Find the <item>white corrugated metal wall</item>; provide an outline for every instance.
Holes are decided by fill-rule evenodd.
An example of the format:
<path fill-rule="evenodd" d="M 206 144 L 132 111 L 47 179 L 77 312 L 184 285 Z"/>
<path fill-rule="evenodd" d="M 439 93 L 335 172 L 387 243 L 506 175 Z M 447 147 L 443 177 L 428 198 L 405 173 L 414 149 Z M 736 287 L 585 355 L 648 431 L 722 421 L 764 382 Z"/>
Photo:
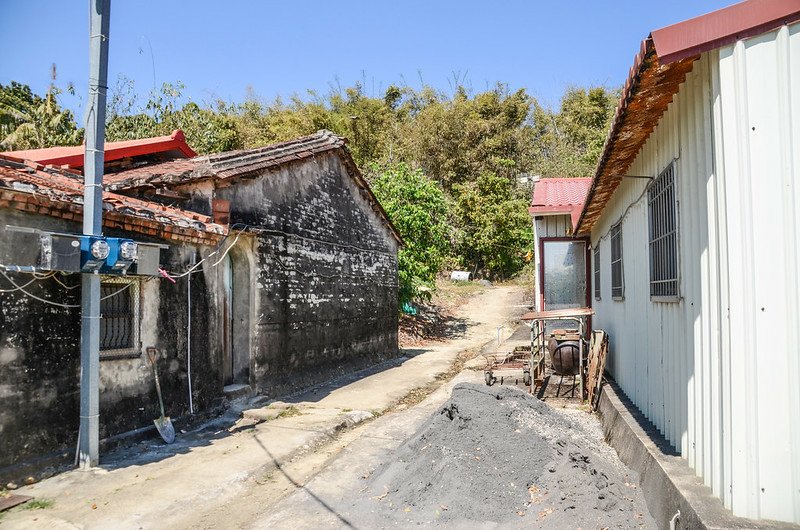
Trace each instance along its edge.
<path fill-rule="evenodd" d="M 650 301 L 646 180 L 625 178 L 592 232 L 593 245 L 600 244 L 601 300 L 593 302 L 597 311 L 596 325 L 608 331 L 613 345 L 608 369 L 631 399 L 736 515 L 800 522 L 800 300 L 798 244 L 800 234 L 800 23 L 702 55 L 628 172 L 632 175 L 657 175 L 674 159 L 679 206 L 680 303 Z M 622 217 L 625 300 L 611 300 L 609 229 Z"/>

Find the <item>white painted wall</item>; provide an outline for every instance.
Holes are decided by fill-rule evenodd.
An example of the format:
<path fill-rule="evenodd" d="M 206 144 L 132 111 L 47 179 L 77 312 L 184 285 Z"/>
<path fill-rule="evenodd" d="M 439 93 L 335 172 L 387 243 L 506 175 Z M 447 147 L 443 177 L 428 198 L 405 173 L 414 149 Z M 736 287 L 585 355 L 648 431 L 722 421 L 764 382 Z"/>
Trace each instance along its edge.
<path fill-rule="evenodd" d="M 673 303 L 653 302 L 649 296 L 648 216 L 645 190 L 648 180 L 624 179 L 592 233 L 592 244 L 600 244 L 601 301 L 595 301 L 596 325 L 610 332 L 611 348 L 608 369 L 620 386 L 704 481 L 735 515 L 800 522 L 800 260 L 797 249 L 800 238 L 800 23 L 702 55 L 630 169 L 629 175 L 658 175 L 674 158 L 678 191 L 681 300 Z M 609 228 L 622 217 L 625 300 L 611 301 Z"/>

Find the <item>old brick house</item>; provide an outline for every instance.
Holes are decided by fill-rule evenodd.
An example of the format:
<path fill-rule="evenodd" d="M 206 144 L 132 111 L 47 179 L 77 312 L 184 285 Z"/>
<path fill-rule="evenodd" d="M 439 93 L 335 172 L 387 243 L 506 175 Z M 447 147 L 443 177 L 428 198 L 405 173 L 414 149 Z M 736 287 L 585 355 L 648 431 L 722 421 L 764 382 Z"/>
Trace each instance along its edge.
<path fill-rule="evenodd" d="M 174 279 L 107 278 L 103 291 L 111 295 L 127 284 L 124 294 L 104 300 L 101 354 L 101 435 L 106 438 L 150 426 L 157 408 L 152 374 L 143 354 L 148 345 L 163 351 L 162 382 L 168 414 L 176 418 L 188 412 L 190 374 L 194 409 L 205 410 L 222 396 L 225 385 L 238 384 L 271 396 L 331 377 L 336 372 L 397 355 L 397 252 L 402 241 L 361 175 L 342 139 L 324 130 L 311 136 L 262 148 L 193 158 L 181 136 L 149 140 L 126 152 L 116 142 L 107 146 L 104 210 L 105 233 L 169 245 L 161 254 L 161 265 Z M 18 475 L 24 464 L 41 455 L 63 453 L 76 442 L 78 420 L 79 310 L 78 275 L 59 275 L 41 280 L 7 270 L 0 279 L 0 438 L 0 477 Z M 17 153 L 0 154 L 0 265 L 34 260 L 38 248 L 28 235 L 4 229 L 8 224 L 64 232 L 80 232 L 82 177 L 78 174 L 83 159 L 57 158 L 73 147 L 57 152 L 25 152 L 25 157 L 61 167 L 20 161 Z M 63 304 L 53 306 L 29 295 Z"/>

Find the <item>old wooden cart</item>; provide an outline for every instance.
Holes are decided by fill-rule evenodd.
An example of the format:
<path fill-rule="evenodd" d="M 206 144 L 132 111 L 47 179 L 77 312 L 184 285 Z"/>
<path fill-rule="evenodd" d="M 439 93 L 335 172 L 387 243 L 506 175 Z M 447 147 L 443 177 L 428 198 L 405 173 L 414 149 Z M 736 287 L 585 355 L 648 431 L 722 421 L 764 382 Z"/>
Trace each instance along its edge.
<path fill-rule="evenodd" d="M 496 380 L 495 371 L 506 369 L 522 369 L 523 383 L 532 390 L 540 386 L 544 382 L 548 343 L 547 323 L 563 322 L 575 325 L 575 331 L 570 334 L 570 338 L 577 337 L 578 359 L 578 374 L 581 398 L 583 402 L 586 371 L 585 366 L 585 357 L 588 351 L 586 340 L 589 318 L 595 313 L 590 307 L 528 312 L 520 319 L 531 328 L 530 347 L 519 347 L 510 352 L 496 354 L 487 358 L 487 365 L 484 370 L 486 384 L 491 386 Z"/>

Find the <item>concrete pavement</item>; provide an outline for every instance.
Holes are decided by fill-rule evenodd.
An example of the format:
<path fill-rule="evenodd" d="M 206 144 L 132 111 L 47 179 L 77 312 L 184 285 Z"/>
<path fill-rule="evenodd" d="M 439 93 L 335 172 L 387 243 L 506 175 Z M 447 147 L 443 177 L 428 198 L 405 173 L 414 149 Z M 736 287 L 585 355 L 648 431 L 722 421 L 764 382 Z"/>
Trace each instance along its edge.
<path fill-rule="evenodd" d="M 301 474 L 310 479 L 334 452 L 319 451 L 320 447 L 341 437 L 348 428 L 391 409 L 399 400 L 414 390 L 432 383 L 449 370 L 461 351 L 475 350 L 496 337 L 496 329 L 522 314 L 522 289 L 514 286 L 490 287 L 472 298 L 455 312 L 468 324 L 464 335 L 442 343 L 407 351 L 408 356 L 261 407 L 244 411 L 241 419 L 231 425 L 230 418 L 221 418 L 189 433 L 180 434 L 175 444 L 167 447 L 154 439 L 103 457 L 101 467 L 91 471 L 71 471 L 20 489 L 20 493 L 54 501 L 51 507 L 39 510 L 15 509 L 2 515 L 1 524 L 8 528 L 138 528 L 226 527 L 217 515 L 243 498 L 252 498 L 256 489 L 261 503 L 270 498 L 276 501 L 285 493 L 271 486 L 277 469 L 307 459 Z M 297 488 L 300 484 L 288 483 L 285 488 Z"/>

